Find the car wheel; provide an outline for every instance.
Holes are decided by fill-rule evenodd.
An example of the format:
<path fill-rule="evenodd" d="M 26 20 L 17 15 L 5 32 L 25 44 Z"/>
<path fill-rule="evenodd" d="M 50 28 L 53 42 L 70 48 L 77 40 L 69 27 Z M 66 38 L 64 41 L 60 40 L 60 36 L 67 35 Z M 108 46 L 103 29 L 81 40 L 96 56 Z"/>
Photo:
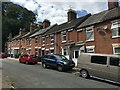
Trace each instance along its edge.
<path fill-rule="evenodd" d="M 27 66 L 29 63 L 27 60 L 26 62 Z"/>
<path fill-rule="evenodd" d="M 83 78 L 88 78 L 89 76 L 88 71 L 86 70 L 81 70 L 80 73 Z"/>
<path fill-rule="evenodd" d="M 34 64 L 37 64 L 37 62 L 34 62 Z"/>
<path fill-rule="evenodd" d="M 58 67 L 58 71 L 62 72 L 63 71 L 63 67 L 59 65 Z"/>
<path fill-rule="evenodd" d="M 19 59 L 19 63 L 23 63 L 20 61 Z"/>
<path fill-rule="evenodd" d="M 44 68 L 48 68 L 47 67 L 46 63 L 42 63 L 42 67 Z"/>

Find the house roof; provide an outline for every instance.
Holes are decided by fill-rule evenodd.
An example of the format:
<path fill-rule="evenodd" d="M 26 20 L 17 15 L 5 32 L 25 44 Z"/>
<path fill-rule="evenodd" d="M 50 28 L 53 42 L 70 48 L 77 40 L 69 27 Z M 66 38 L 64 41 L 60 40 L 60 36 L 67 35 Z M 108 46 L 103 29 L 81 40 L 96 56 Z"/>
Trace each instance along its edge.
<path fill-rule="evenodd" d="M 13 40 L 18 39 L 22 36 L 21 35 L 17 35 L 13 37 Z"/>
<path fill-rule="evenodd" d="M 52 27 L 54 28 L 52 28 L 45 33 L 47 35 L 48 34 L 52 34 L 56 32 L 58 29 L 59 31 L 59 25 L 56 24 Z"/>
<path fill-rule="evenodd" d="M 96 14 L 92 15 L 87 19 L 80 25 L 76 28 L 80 28 L 88 26 L 102 22 L 112 19 L 114 19 L 118 17 L 120 17 L 120 7 L 116 8 L 110 10 L 106 10 Z"/>
<path fill-rule="evenodd" d="M 86 14 L 88 15 L 83 16 L 71 21 L 67 22 L 64 23 L 59 25 L 59 30 L 56 32 L 64 31 L 62 30 L 70 29 L 76 27 L 80 24 L 90 16 L 92 15 L 90 14 Z"/>
<path fill-rule="evenodd" d="M 56 24 L 53 25 L 43 29 L 41 29 L 35 33 L 30 36 L 30 38 L 40 35 L 53 28 Z"/>
<path fill-rule="evenodd" d="M 24 38 L 29 37 L 31 35 L 37 32 L 39 30 L 37 29 L 34 30 L 30 32 L 29 32 L 23 36 L 21 37 Z"/>

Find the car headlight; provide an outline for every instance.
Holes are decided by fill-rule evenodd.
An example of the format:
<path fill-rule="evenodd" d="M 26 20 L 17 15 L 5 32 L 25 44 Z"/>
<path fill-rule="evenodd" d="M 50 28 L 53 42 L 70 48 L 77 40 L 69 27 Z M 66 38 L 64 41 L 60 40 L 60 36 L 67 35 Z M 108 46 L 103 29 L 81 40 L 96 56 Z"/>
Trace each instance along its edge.
<path fill-rule="evenodd" d="M 68 62 L 64 62 L 65 66 L 67 63 Z"/>

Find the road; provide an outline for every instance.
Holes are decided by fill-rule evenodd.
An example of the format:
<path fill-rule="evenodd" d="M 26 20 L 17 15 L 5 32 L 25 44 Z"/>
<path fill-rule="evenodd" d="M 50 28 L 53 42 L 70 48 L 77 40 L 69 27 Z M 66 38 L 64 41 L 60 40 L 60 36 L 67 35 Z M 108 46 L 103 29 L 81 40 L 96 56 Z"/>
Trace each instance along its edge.
<path fill-rule="evenodd" d="M 42 65 L 30 65 L 22 64 L 17 61 L 13 60 L 4 59 L 2 65 L 2 71 L 3 75 L 7 75 L 9 79 L 10 79 L 12 83 L 15 88 L 117 88 L 119 87 L 113 84 L 97 80 L 91 79 L 85 79 L 81 77 L 74 75 L 76 74 L 65 72 L 58 72 L 57 70 L 49 69 L 45 69 L 40 66 Z"/>

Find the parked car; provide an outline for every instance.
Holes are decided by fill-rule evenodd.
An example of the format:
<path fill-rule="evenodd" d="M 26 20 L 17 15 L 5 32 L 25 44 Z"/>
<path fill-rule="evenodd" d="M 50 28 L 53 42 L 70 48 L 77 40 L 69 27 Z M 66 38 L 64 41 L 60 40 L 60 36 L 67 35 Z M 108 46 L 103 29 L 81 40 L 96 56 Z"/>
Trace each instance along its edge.
<path fill-rule="evenodd" d="M 38 60 L 37 56 L 28 54 L 23 54 L 25 55 L 20 55 L 19 60 L 20 63 L 26 63 L 27 64 L 32 63 L 37 64 Z"/>
<path fill-rule="evenodd" d="M 80 70 L 80 75 L 84 78 L 88 78 L 92 76 L 93 77 L 98 77 L 100 80 L 100 78 L 106 80 L 117 82 L 119 82 L 120 84 L 120 73 L 119 75 L 120 71 L 120 56 L 116 55 L 102 54 L 94 54 L 90 53 L 92 54 L 88 53 L 90 54 L 86 53 L 83 53 L 79 56 L 78 61 L 78 66 L 77 66 Z"/>
<path fill-rule="evenodd" d="M 71 69 L 74 67 L 75 67 L 75 63 L 71 60 L 68 60 L 65 56 L 56 54 L 49 54 L 42 57 L 42 66 L 45 68 L 49 66 L 49 67 L 53 67 L 58 69 L 58 71 L 70 70 Z"/>
<path fill-rule="evenodd" d="M 1 54 L 0 52 L 0 58 L 7 58 L 7 54 L 2 52 Z"/>

